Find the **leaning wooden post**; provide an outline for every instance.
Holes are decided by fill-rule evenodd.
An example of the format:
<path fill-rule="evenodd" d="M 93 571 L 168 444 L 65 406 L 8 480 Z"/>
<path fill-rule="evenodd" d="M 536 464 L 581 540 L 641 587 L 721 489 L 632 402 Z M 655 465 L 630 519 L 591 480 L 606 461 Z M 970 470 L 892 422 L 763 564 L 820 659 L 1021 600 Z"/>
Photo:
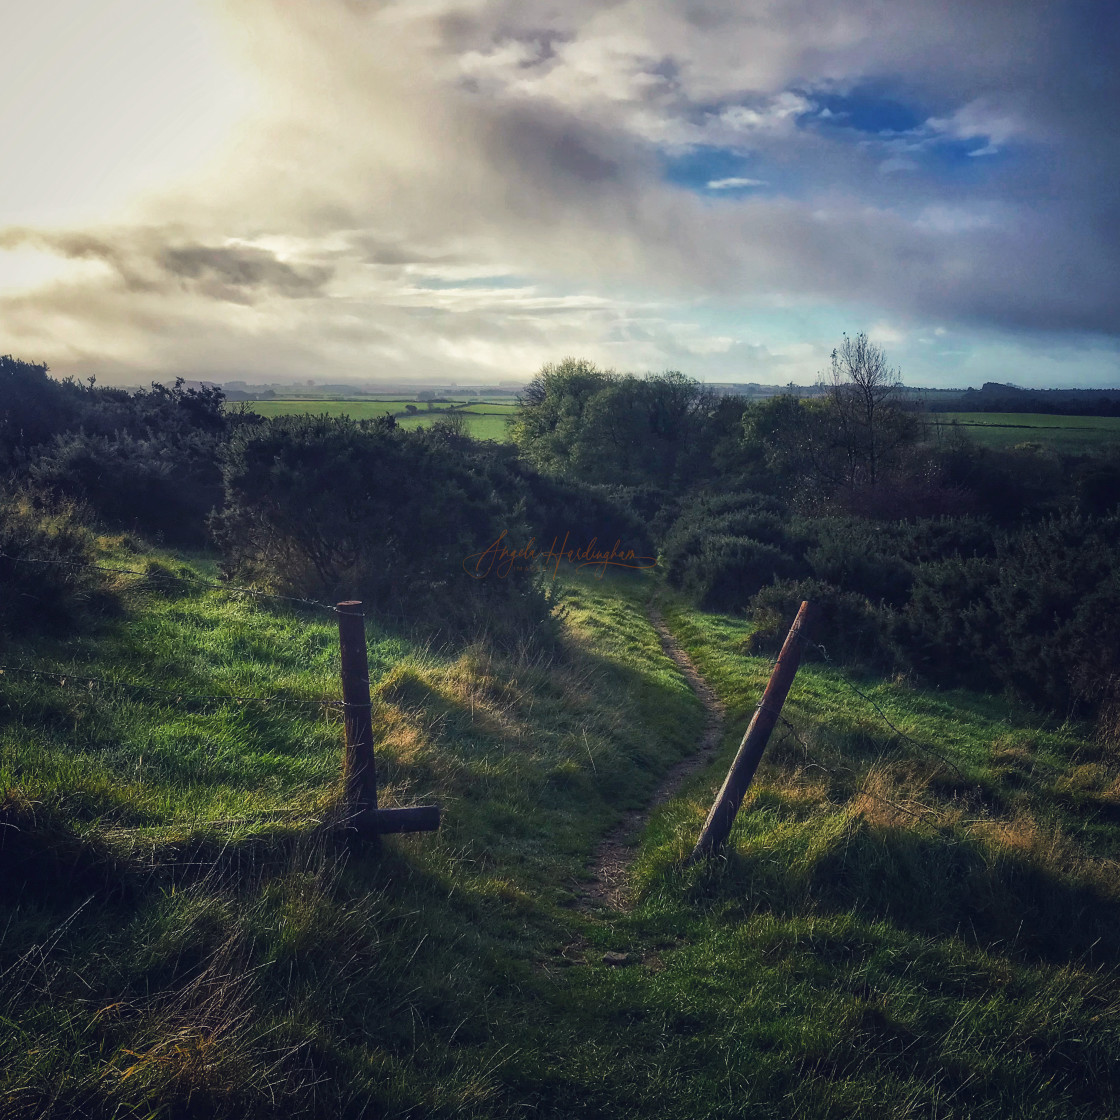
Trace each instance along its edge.
<path fill-rule="evenodd" d="M 803 601 L 787 636 L 766 688 L 723 784 L 711 809 L 689 862 L 693 862 L 719 851 L 726 842 L 745 794 L 753 778 L 796 673 L 801 657 L 801 638 L 807 631 L 816 612 L 808 601 Z"/>
<path fill-rule="evenodd" d="M 357 825 L 377 820 L 377 789 L 374 757 L 369 674 L 364 614 L 361 601 L 345 601 L 337 604 L 339 632 L 345 737 L 344 775 L 345 803 L 350 822 Z"/>

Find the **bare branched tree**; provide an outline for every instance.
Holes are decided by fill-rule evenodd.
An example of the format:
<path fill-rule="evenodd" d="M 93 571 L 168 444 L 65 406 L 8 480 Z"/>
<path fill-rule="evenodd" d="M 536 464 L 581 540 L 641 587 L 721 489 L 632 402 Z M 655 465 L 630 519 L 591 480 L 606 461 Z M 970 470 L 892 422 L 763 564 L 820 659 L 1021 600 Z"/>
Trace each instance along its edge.
<path fill-rule="evenodd" d="M 897 421 L 901 380 L 899 371 L 888 364 L 884 350 L 870 340 L 864 331 L 852 338 L 844 334 L 842 345 L 831 353 L 831 366 L 826 383 L 840 449 L 846 460 L 845 474 L 850 485 L 874 485 L 879 481 L 884 464 L 898 448 L 899 442 L 906 438 Z"/>

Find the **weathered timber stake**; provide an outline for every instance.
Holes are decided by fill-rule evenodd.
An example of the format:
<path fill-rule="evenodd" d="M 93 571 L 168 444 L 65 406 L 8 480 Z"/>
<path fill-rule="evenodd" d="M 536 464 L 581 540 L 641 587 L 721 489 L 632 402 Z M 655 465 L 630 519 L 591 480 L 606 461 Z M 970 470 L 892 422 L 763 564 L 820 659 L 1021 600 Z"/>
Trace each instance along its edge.
<path fill-rule="evenodd" d="M 713 804 L 689 862 L 694 862 L 719 851 L 727 841 L 737 813 L 753 778 L 796 673 L 801 657 L 801 637 L 806 633 L 815 616 L 815 608 L 807 601 L 803 601 L 784 643 L 766 688 L 723 784 Z"/>
<path fill-rule="evenodd" d="M 372 711 L 364 615 L 360 600 L 337 603 L 339 631 L 345 738 L 344 775 L 345 803 L 349 825 L 362 831 L 380 834 L 437 830 L 440 823 L 439 805 L 378 809 L 376 773 L 373 745 Z"/>
<path fill-rule="evenodd" d="M 354 824 L 359 825 L 377 819 L 377 791 L 374 755 L 369 674 L 363 605 L 360 601 L 345 601 L 337 604 L 339 631 L 345 738 L 344 777 L 346 809 Z"/>

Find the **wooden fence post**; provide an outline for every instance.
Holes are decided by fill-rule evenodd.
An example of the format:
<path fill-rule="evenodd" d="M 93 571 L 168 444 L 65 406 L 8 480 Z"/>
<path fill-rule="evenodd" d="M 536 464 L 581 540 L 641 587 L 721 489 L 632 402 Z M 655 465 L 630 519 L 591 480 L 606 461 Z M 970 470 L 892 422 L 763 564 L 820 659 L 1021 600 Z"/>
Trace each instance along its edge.
<path fill-rule="evenodd" d="M 336 605 L 338 615 L 345 738 L 344 773 L 344 795 L 348 823 L 359 830 L 379 834 L 437 830 L 440 823 L 440 807 L 436 805 L 379 809 L 373 742 L 372 709 L 364 615 L 361 601 L 344 601 Z"/>
<path fill-rule="evenodd" d="M 726 842 L 745 794 L 753 778 L 796 673 L 801 657 L 801 638 L 814 620 L 815 610 L 808 601 L 803 601 L 784 643 L 764 693 L 745 734 L 738 752 L 711 809 L 689 862 L 694 862 L 719 851 Z"/>
<path fill-rule="evenodd" d="M 337 604 L 339 633 L 345 738 L 344 773 L 345 804 L 352 823 L 359 825 L 377 816 L 377 789 L 373 742 L 369 672 L 363 605 L 361 601 L 345 601 Z"/>

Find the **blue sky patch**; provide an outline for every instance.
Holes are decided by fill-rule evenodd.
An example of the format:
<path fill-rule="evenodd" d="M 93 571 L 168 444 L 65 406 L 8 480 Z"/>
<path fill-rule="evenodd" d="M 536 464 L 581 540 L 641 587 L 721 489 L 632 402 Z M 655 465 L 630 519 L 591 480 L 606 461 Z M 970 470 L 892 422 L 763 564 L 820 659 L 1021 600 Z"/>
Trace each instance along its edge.
<path fill-rule="evenodd" d="M 857 89 L 846 95 L 813 93 L 809 95 L 818 108 L 818 112 L 811 119 L 816 123 L 832 128 L 844 128 L 871 134 L 888 134 L 903 133 L 921 128 L 930 115 L 925 110 L 865 89 Z"/>
<path fill-rule="evenodd" d="M 745 193 L 770 192 L 776 186 L 772 170 L 761 167 L 758 159 L 746 156 L 736 149 L 704 145 L 693 148 L 682 154 L 663 155 L 665 178 L 673 184 L 711 196 L 740 196 Z"/>

